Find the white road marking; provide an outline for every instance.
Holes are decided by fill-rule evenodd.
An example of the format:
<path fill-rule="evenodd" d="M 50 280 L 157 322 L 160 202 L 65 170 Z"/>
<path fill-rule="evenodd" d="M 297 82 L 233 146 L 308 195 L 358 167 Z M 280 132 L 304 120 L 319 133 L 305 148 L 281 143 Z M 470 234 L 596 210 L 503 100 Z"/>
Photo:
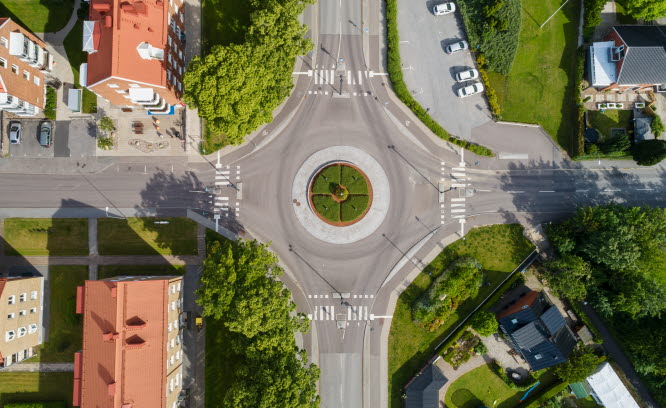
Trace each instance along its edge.
<path fill-rule="evenodd" d="M 451 187 L 462 187 L 462 188 L 466 187 L 466 184 L 455 183 L 451 185 L 453 186 Z"/>
<path fill-rule="evenodd" d="M 362 80 L 363 78 L 362 71 L 358 71 L 358 85 L 362 85 Z"/>
<path fill-rule="evenodd" d="M 607 192 L 613 192 L 622 191 L 619 189 L 605 189 L 602 191 Z"/>
<path fill-rule="evenodd" d="M 651 188 L 641 188 L 636 190 L 640 191 L 652 191 L 655 189 Z"/>
<path fill-rule="evenodd" d="M 452 209 L 451 212 L 454 213 L 459 213 L 464 212 L 467 210 L 463 209 Z"/>
<path fill-rule="evenodd" d="M 464 173 L 452 173 L 452 176 L 457 177 L 464 177 L 467 175 Z"/>
<path fill-rule="evenodd" d="M 508 193 L 525 193 L 525 191 L 508 191 Z"/>
<path fill-rule="evenodd" d="M 459 167 L 455 168 L 452 168 L 453 171 L 463 171 L 467 170 L 463 167 Z"/>
<path fill-rule="evenodd" d="M 451 207 L 465 207 L 466 204 L 451 204 Z"/>
<path fill-rule="evenodd" d="M 455 215 L 453 216 L 452 217 L 452 218 L 457 219 L 464 219 L 465 217 L 465 215 Z"/>
<path fill-rule="evenodd" d="M 543 190 L 538 192 L 542 193 L 555 193 L 555 191 L 549 190 Z"/>
<path fill-rule="evenodd" d="M 489 192 L 492 190 L 484 190 L 478 189 L 475 191 L 484 192 Z"/>
<path fill-rule="evenodd" d="M 464 198 L 452 198 L 451 201 L 454 202 L 463 202 L 467 199 L 463 197 Z"/>
<path fill-rule="evenodd" d="M 349 70 L 347 70 L 347 84 L 350 85 L 352 84 L 352 80 L 351 71 Z"/>

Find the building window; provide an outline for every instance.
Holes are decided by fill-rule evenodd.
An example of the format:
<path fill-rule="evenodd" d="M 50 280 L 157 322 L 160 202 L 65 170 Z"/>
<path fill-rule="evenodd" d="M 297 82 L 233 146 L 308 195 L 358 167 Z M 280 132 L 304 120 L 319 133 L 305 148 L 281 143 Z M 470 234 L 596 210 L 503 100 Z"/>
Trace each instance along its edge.
<path fill-rule="evenodd" d="M 171 332 L 173 328 L 173 326 L 171 322 L 168 324 L 168 332 Z"/>
<path fill-rule="evenodd" d="M 167 59 L 168 63 L 170 64 L 172 63 L 172 59 L 171 54 L 168 54 Z"/>
<path fill-rule="evenodd" d="M 37 312 L 37 308 L 34 307 L 30 309 L 30 313 L 33 314 Z"/>
<path fill-rule="evenodd" d="M 11 305 L 15 304 L 15 297 L 16 296 L 12 295 L 8 297 L 8 304 Z"/>
<path fill-rule="evenodd" d="M 175 346 L 175 339 L 171 339 L 170 344 L 171 348 L 174 348 Z"/>
<path fill-rule="evenodd" d="M 111 88 L 118 88 L 120 87 L 116 84 L 109 84 L 107 85 Z"/>
<path fill-rule="evenodd" d="M 133 88 L 138 88 L 141 86 L 138 84 L 133 84 L 135 83 L 128 85 Z"/>
<path fill-rule="evenodd" d="M 8 40 L 4 37 L 0 37 L 0 45 L 1 45 L 6 48 L 8 48 Z"/>
<path fill-rule="evenodd" d="M 177 374 L 176 377 L 175 384 L 177 388 L 179 385 L 179 375 L 181 374 Z"/>
<path fill-rule="evenodd" d="M 22 310 L 19 312 L 19 316 L 25 316 L 27 314 L 26 311 L 27 310 Z"/>
<path fill-rule="evenodd" d="M 14 330 L 10 330 L 6 332 L 5 342 L 6 341 L 10 341 L 14 339 L 16 335 L 15 331 Z"/>
<path fill-rule="evenodd" d="M 542 355 L 541 354 L 537 354 L 534 356 L 536 360 L 540 360 L 542 357 Z"/>
<path fill-rule="evenodd" d="M 7 315 L 7 319 L 12 319 L 16 316 L 15 315 L 14 313 L 10 313 Z"/>
<path fill-rule="evenodd" d="M 27 293 L 21 293 L 19 298 L 20 302 L 25 302 L 27 299 Z"/>
<path fill-rule="evenodd" d="M 174 5 L 174 8 L 175 14 L 178 14 L 178 9 L 179 11 L 178 5 Z"/>
<path fill-rule="evenodd" d="M 181 342 L 180 338 L 180 335 L 178 336 L 176 336 L 176 342 L 179 346 Z"/>
<path fill-rule="evenodd" d="M 20 327 L 18 330 L 18 336 L 19 338 L 25 336 L 26 332 L 27 334 L 27 329 L 24 327 Z"/>
<path fill-rule="evenodd" d="M 6 59 L 2 58 L 0 58 L 0 66 L 3 68 L 7 68 L 7 63 Z"/>
<path fill-rule="evenodd" d="M 178 87 L 179 91 L 182 91 L 183 87 L 182 89 L 182 84 L 179 80 L 178 82 Z"/>
<path fill-rule="evenodd" d="M 18 75 L 19 71 L 18 66 L 16 65 L 12 65 L 12 72 L 17 75 Z"/>
<path fill-rule="evenodd" d="M 37 330 L 37 325 L 35 324 L 30 324 L 29 327 L 29 333 L 31 334 L 36 332 Z"/>
<path fill-rule="evenodd" d="M 179 58 L 182 59 L 183 55 L 182 54 L 182 50 L 179 50 L 178 53 Z"/>
<path fill-rule="evenodd" d="M 30 78 L 30 73 L 24 69 L 23 74 L 24 79 L 29 80 Z"/>
<path fill-rule="evenodd" d="M 170 359 L 170 363 L 171 365 L 175 364 L 175 359 L 173 354 Z"/>
<path fill-rule="evenodd" d="M 173 392 L 174 386 L 174 381 L 173 377 L 170 381 L 169 392 Z"/>
<path fill-rule="evenodd" d="M 180 20 L 184 22 L 184 16 L 182 12 L 180 14 L 179 12 Z"/>
<path fill-rule="evenodd" d="M 172 44 L 172 39 L 169 35 L 167 41 L 168 41 L 168 45 L 171 46 Z"/>
<path fill-rule="evenodd" d="M 30 299 L 32 300 L 36 300 L 38 296 L 38 292 L 37 291 L 33 291 L 32 290 Z M 34 77 L 37 78 L 39 77 Z"/>
<path fill-rule="evenodd" d="M 34 81 L 35 85 L 40 85 L 40 78 L 38 76 L 34 76 L 33 79 L 33 83 Z"/>
<path fill-rule="evenodd" d="M 129 92 L 126 90 L 116 90 L 116 92 L 120 94 L 125 94 Z"/>
<path fill-rule="evenodd" d="M 175 285 L 171 285 L 170 287 L 171 289 L 171 293 L 174 294 L 175 292 Z"/>
<path fill-rule="evenodd" d="M 180 291 L 181 287 L 180 281 L 177 285 L 177 291 Z"/>

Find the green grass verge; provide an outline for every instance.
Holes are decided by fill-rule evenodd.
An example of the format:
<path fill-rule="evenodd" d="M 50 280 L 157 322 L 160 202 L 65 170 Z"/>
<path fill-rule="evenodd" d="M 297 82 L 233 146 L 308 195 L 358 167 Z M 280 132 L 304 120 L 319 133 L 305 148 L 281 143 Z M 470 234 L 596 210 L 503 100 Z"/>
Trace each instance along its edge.
<path fill-rule="evenodd" d="M 389 390 L 392 408 L 400 408 L 402 403 L 400 396 L 404 386 L 435 352 L 434 347 L 453 329 L 460 319 L 468 315 L 509 273 L 513 271 L 533 249 L 532 245 L 523 235 L 523 228 L 515 223 L 510 225 L 498 225 L 473 229 L 466 236 L 466 241 L 459 240 L 448 246 L 439 254 L 399 297 L 393 316 L 389 339 Z M 434 332 L 426 332 L 411 321 L 411 305 L 430 285 L 432 279 L 439 275 L 453 260 L 464 256 L 473 257 L 482 263 L 486 279 L 490 286 L 483 286 L 476 297 L 461 304 L 454 314 Z"/>
<path fill-rule="evenodd" d="M 563 3 L 559 0 L 523 0 L 521 12 L 521 28 L 518 51 L 511 71 L 508 76 L 489 71 L 490 82 L 497 93 L 502 112 L 502 120 L 539 124 L 564 148 L 572 155 L 576 127 L 577 97 L 575 81 L 576 63 L 577 33 L 580 6 L 578 2 L 568 2 L 541 30 L 539 26 Z"/>
<path fill-rule="evenodd" d="M 88 277 L 88 266 L 53 266 L 49 268 L 49 327 L 48 340 L 39 347 L 39 354 L 34 360 L 41 362 L 72 362 L 76 351 L 82 350 L 82 322 L 81 315 L 76 315 L 76 287 L 82 285 Z"/>
<path fill-rule="evenodd" d="M 364 177 L 355 169 L 351 167 L 347 166 L 340 166 L 341 168 L 340 183 L 347 188 L 350 194 L 368 194 L 368 186 L 366 181 Z"/>
<path fill-rule="evenodd" d="M 342 222 L 345 222 L 354 220 L 364 213 L 368 206 L 369 201 L 369 197 L 366 195 L 358 195 L 354 196 L 351 196 L 345 201 L 341 203 L 341 207 L 340 216 Z"/>
<path fill-rule="evenodd" d="M 68 21 L 73 11 L 74 4 L 74 0 L 3 0 L 0 4 L 0 15 L 4 17 L 11 17 L 13 21 L 28 29 L 34 33 L 55 32 L 63 28 Z"/>
<path fill-rule="evenodd" d="M 390 80 L 394 91 L 399 99 L 435 134 L 439 137 L 449 142 L 462 147 L 482 156 L 494 156 L 493 152 L 486 147 L 459 139 L 451 135 L 429 115 L 425 109 L 414 99 L 405 83 L 403 78 L 401 60 L 399 48 L 399 36 L 397 24 L 397 0 L 385 0 L 386 6 L 387 44 L 388 70 Z"/>
<path fill-rule="evenodd" d="M 0 372 L 0 406 L 13 402 L 52 401 L 65 401 L 70 408 L 72 402 L 73 376 L 71 372 L 44 373 L 34 372 Z"/>
<path fill-rule="evenodd" d="M 519 401 L 526 392 L 510 388 L 497 374 L 496 375 L 488 365 L 483 365 L 463 375 L 452 383 L 449 387 L 446 394 L 445 399 L 446 406 L 452 408 L 459 408 L 478 407 L 485 406 L 489 407 L 493 406 L 501 408 L 508 408 L 517 406 Z M 532 392 L 536 394 L 542 389 L 547 389 L 548 385 L 555 381 L 555 376 L 548 372 L 542 372 L 535 377 L 542 383 Z"/>
<path fill-rule="evenodd" d="M 603 113 L 599 111 L 588 111 L 588 119 L 590 126 L 596 129 L 600 132 L 601 138 L 600 143 L 605 142 L 611 139 L 611 129 L 618 128 L 628 129 L 631 125 L 632 111 L 628 110 L 608 110 Z"/>
<path fill-rule="evenodd" d="M 339 184 L 341 179 L 340 174 L 340 166 L 333 165 L 324 169 L 319 173 L 317 175 L 312 184 L 312 192 L 315 194 L 329 194 L 333 192 L 332 187 Z"/>
<path fill-rule="evenodd" d="M 334 200 L 331 196 L 327 195 L 322 195 L 320 196 L 313 196 L 312 201 L 316 211 L 325 218 L 333 222 L 340 222 L 340 204 Z"/>
<path fill-rule="evenodd" d="M 57 120 L 56 114 L 57 110 L 57 94 L 55 89 L 49 86 L 46 89 L 46 98 L 44 112 L 45 117 L 52 120 Z"/>
<path fill-rule="evenodd" d="M 83 29 L 83 24 L 81 20 L 77 20 L 75 25 L 65 38 L 63 44 L 69 61 L 71 66 L 74 78 L 74 87 L 78 89 L 82 89 L 82 104 L 81 109 L 82 113 L 97 113 L 97 96 L 91 91 L 86 88 L 81 86 L 79 80 L 79 70 L 81 64 L 87 62 L 87 53 L 82 51 Z"/>
<path fill-rule="evenodd" d="M 185 218 L 157 218 L 147 217 L 145 218 L 130 218 L 126 219 L 102 218 L 98 219 L 98 247 L 100 255 L 148 255 L 152 254 L 173 255 L 197 255 L 197 224 L 192 220 Z M 169 221 L 169 224 L 155 224 L 155 221 Z"/>
<path fill-rule="evenodd" d="M 205 155 L 216 151 L 230 144 L 227 135 L 223 133 L 219 132 L 215 132 L 210 129 L 205 120 L 203 120 L 203 139 L 201 149 L 201 153 Z"/>
<path fill-rule="evenodd" d="M 44 219 L 34 218 L 8 218 L 4 220 L 6 247 L 4 252 L 8 255 L 22 255 L 26 256 L 35 255 L 67 256 L 78 255 L 88 255 L 88 228 L 87 219 L 67 218 Z"/>
<path fill-rule="evenodd" d="M 98 279 L 105 279 L 120 276 L 159 276 L 180 275 L 184 275 L 185 271 L 185 265 L 100 265 L 98 268 Z"/>

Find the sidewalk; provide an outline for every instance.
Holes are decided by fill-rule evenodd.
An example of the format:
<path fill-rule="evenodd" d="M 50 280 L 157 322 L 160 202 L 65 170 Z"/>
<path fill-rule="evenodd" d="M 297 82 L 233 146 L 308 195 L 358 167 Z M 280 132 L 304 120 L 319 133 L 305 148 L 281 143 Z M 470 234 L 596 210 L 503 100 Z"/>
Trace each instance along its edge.
<path fill-rule="evenodd" d="M 6 368 L 0 369 L 0 373 L 5 372 L 74 372 L 74 363 L 17 363 L 19 364 L 14 364 Z"/>

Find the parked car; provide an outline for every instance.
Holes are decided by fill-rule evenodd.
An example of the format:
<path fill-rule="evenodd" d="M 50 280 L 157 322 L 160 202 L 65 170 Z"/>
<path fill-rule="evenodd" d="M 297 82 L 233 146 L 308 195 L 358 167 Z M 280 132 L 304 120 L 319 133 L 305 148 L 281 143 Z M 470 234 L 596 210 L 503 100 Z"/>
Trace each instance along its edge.
<path fill-rule="evenodd" d="M 12 121 L 9 126 L 9 140 L 11 144 L 19 144 L 21 143 L 22 131 L 21 124 L 20 122 Z"/>
<path fill-rule="evenodd" d="M 436 16 L 444 15 L 449 14 L 455 12 L 456 8 L 455 4 L 452 2 L 448 2 L 440 4 L 434 6 L 433 9 L 433 14 Z"/>
<path fill-rule="evenodd" d="M 468 43 L 464 40 L 448 45 L 445 49 L 445 50 L 448 54 L 452 54 L 466 50 L 469 48 Z"/>
<path fill-rule="evenodd" d="M 458 92 L 458 96 L 462 98 L 476 94 L 481 93 L 484 91 L 484 87 L 482 83 L 480 82 L 475 82 L 475 83 L 469 86 L 458 89 L 457 94 Z"/>
<path fill-rule="evenodd" d="M 463 82 L 476 79 L 479 77 L 479 72 L 475 69 L 469 69 L 457 73 L 456 76 L 456 81 L 459 82 Z"/>
<path fill-rule="evenodd" d="M 50 147 L 53 142 L 53 124 L 49 121 L 44 121 L 40 124 L 39 133 L 39 142 L 41 146 L 46 147 Z"/>

